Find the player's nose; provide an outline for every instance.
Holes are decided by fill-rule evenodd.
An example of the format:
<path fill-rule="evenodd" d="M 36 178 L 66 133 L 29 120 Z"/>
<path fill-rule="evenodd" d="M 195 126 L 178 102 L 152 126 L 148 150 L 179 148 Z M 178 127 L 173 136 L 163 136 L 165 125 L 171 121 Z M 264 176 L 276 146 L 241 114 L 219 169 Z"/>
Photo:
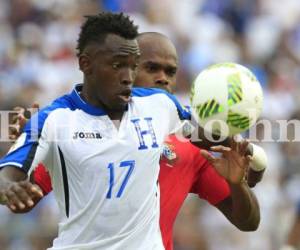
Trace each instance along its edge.
<path fill-rule="evenodd" d="M 155 80 L 155 84 L 160 86 L 161 87 L 167 87 L 170 83 L 170 82 L 166 75 L 162 72 L 162 73 L 158 75 L 157 79 Z"/>
<path fill-rule="evenodd" d="M 124 69 L 121 75 L 121 84 L 124 85 L 132 85 L 134 80 L 135 72 L 133 70 L 129 69 Z"/>

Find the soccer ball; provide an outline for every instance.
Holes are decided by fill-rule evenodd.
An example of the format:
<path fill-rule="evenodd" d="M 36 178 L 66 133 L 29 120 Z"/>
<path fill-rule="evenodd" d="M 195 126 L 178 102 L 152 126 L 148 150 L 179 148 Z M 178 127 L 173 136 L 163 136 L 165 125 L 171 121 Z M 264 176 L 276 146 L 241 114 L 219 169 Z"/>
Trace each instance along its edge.
<path fill-rule="evenodd" d="M 260 84 L 252 72 L 244 66 L 233 63 L 222 63 L 215 64 L 207 68 L 200 73 L 195 80 L 191 90 L 191 108 L 193 116 L 200 126 L 204 128 L 204 131 L 213 134 L 223 136 L 229 136 L 244 132 L 255 124 L 261 113 L 263 104 L 263 92 Z"/>

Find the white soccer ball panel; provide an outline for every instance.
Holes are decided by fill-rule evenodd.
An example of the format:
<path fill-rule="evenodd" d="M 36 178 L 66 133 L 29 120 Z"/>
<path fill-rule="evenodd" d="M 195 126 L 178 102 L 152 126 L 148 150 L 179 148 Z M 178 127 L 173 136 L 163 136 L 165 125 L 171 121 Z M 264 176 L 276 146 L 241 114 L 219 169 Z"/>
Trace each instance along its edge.
<path fill-rule="evenodd" d="M 248 129 L 255 124 L 261 113 L 263 102 L 263 93 L 260 84 L 255 77 L 252 72 L 245 67 L 234 63 L 224 63 L 210 66 L 199 74 L 194 83 L 191 95 L 192 113 L 201 126 L 205 129 L 205 131 L 226 136 L 241 133 Z M 213 120 L 219 120 L 219 122 L 213 122 Z M 224 124 L 228 126 L 224 129 Z"/>

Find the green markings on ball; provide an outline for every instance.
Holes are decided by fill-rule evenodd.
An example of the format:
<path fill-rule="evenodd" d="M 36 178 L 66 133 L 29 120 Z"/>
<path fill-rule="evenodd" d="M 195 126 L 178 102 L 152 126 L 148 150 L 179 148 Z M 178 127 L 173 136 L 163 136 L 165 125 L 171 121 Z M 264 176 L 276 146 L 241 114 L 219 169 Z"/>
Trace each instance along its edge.
<path fill-rule="evenodd" d="M 241 78 L 240 80 L 240 76 L 238 73 L 230 75 L 227 79 L 228 85 L 228 101 L 227 99 L 228 105 L 229 107 L 242 101 L 243 96 Z"/>
<path fill-rule="evenodd" d="M 224 111 L 224 107 L 217 102 L 217 101 L 213 99 L 197 106 L 196 109 L 198 114 L 201 119 L 204 119 L 216 114 L 220 113 Z"/>
<path fill-rule="evenodd" d="M 251 121 L 249 117 L 247 116 L 242 115 L 231 111 L 232 110 L 229 110 L 227 120 L 227 124 L 240 129 L 246 129 L 250 127 L 250 121 Z"/>

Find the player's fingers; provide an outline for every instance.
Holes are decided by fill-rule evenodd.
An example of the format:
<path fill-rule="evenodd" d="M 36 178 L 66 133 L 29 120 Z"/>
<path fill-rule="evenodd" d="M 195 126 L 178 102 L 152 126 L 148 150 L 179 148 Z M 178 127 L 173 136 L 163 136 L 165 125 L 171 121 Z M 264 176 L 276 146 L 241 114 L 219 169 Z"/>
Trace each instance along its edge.
<path fill-rule="evenodd" d="M 22 187 L 26 189 L 27 193 L 29 193 L 31 196 L 36 197 L 42 198 L 43 197 L 43 193 L 40 187 L 39 186 L 26 181 L 21 183 Z"/>
<path fill-rule="evenodd" d="M 31 194 L 24 188 L 18 183 L 19 184 L 16 184 L 11 187 L 11 191 L 13 191 L 15 193 L 19 200 L 20 201 L 24 204 L 26 205 L 24 206 L 28 206 L 30 207 L 34 205 L 34 203 Z M 19 208 L 23 209 L 26 207 L 21 207 Z"/>
<path fill-rule="evenodd" d="M 16 202 L 13 197 L 11 198 L 10 199 L 10 195 L 8 190 L 4 190 L 6 191 L 2 192 L 1 199 L 3 205 L 5 205 L 13 212 L 17 209 L 16 205 L 14 203 Z"/>
<path fill-rule="evenodd" d="M 249 142 L 249 141 L 250 140 L 247 139 L 243 140 L 240 144 L 239 153 L 244 156 L 244 154 L 245 156 L 248 148 Z"/>
<path fill-rule="evenodd" d="M 209 153 L 208 151 L 204 150 L 200 150 L 201 155 L 207 160 L 211 163 L 215 161 L 216 158 Z"/>
<path fill-rule="evenodd" d="M 229 138 L 229 146 L 232 150 L 236 151 L 237 149 L 237 141 L 236 141 L 234 136 L 233 136 Z"/>
<path fill-rule="evenodd" d="M 20 199 L 18 195 L 13 191 L 11 190 L 7 190 L 5 194 L 7 198 L 7 204 L 12 210 L 16 210 L 17 208 L 22 209 L 24 209 L 26 207 L 25 203 L 21 200 Z"/>
<path fill-rule="evenodd" d="M 18 209 L 17 208 L 14 204 L 11 204 L 7 203 L 6 206 L 13 212 L 14 212 Z"/>
<path fill-rule="evenodd" d="M 223 153 L 227 153 L 231 151 L 231 148 L 229 147 L 227 147 L 220 145 L 216 146 L 212 146 L 210 149 L 211 151 L 216 152 Z"/>
<path fill-rule="evenodd" d="M 30 188 L 32 189 L 30 190 L 33 195 L 37 197 L 41 198 L 43 197 L 43 193 L 41 189 L 38 185 L 34 185 Z"/>

